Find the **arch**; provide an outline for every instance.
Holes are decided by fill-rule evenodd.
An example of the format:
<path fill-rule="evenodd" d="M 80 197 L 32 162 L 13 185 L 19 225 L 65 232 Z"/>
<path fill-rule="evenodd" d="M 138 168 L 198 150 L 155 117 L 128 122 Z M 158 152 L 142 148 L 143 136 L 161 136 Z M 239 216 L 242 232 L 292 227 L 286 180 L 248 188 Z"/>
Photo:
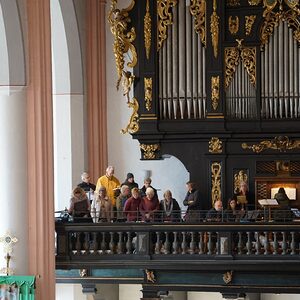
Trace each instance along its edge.
<path fill-rule="evenodd" d="M 0 2 L 0 55 L 1 59 L 0 78 L 0 86 L 24 86 L 26 81 L 25 78 L 25 60 L 23 38 L 20 16 L 18 6 L 16 0 L 4 0 Z"/>
<path fill-rule="evenodd" d="M 53 65 L 52 69 L 53 79 L 53 94 L 83 94 L 83 76 L 82 59 L 80 39 L 78 27 L 78 23 L 74 4 L 72 0 L 51 0 L 51 18 L 52 40 L 52 59 Z"/>

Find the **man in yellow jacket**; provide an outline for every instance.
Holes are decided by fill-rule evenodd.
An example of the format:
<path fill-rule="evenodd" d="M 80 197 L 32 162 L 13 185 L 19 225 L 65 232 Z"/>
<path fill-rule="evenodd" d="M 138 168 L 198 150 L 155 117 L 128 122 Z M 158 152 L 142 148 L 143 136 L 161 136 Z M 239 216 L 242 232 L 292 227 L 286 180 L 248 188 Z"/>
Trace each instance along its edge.
<path fill-rule="evenodd" d="M 106 170 L 106 174 L 102 176 L 97 180 L 96 188 L 96 192 L 97 194 L 101 186 L 106 188 L 107 194 L 107 196 L 111 199 L 113 207 L 116 205 L 115 190 L 120 187 L 120 183 L 118 179 L 114 176 L 114 167 L 112 166 L 108 166 Z"/>

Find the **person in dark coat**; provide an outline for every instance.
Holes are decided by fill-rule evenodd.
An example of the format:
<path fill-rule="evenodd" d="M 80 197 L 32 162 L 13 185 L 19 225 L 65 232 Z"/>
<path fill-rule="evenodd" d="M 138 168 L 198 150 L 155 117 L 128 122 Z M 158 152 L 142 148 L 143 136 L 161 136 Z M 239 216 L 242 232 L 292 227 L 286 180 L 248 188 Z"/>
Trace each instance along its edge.
<path fill-rule="evenodd" d="M 134 175 L 131 173 L 127 173 L 126 180 L 121 184 L 121 188 L 124 185 L 128 186 L 130 190 L 130 194 L 131 194 L 131 190 L 134 188 L 138 188 L 138 184 L 134 181 Z"/>
<path fill-rule="evenodd" d="M 181 212 L 180 207 L 178 203 L 172 196 L 172 194 L 170 190 L 166 190 L 164 193 L 164 199 L 160 201 L 159 210 L 160 216 L 160 220 L 163 222 L 179 222 L 181 219 Z"/>

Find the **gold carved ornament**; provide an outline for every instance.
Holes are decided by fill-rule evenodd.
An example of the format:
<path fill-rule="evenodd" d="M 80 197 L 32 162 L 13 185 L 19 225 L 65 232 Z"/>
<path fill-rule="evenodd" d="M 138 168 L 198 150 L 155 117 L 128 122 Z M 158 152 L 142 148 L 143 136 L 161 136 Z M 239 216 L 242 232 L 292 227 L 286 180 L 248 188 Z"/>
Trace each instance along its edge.
<path fill-rule="evenodd" d="M 218 106 L 219 102 L 219 98 L 220 84 L 220 77 L 218 76 L 212 76 L 211 79 L 211 94 L 212 106 L 214 110 L 216 110 Z"/>
<path fill-rule="evenodd" d="M 212 206 L 214 205 L 215 201 L 220 200 L 221 200 L 221 163 L 217 162 L 213 162 L 211 166 L 211 172 L 212 188 L 211 192 L 212 202 Z"/>
<path fill-rule="evenodd" d="M 219 16 L 218 16 L 216 11 L 217 9 L 217 0 L 213 0 L 213 12 L 211 16 L 210 25 L 211 36 L 212 40 L 212 44 L 214 52 L 214 57 L 217 58 L 218 54 L 218 49 L 219 31 Z"/>
<path fill-rule="evenodd" d="M 152 78 L 144 78 L 144 82 L 145 96 L 145 102 L 146 108 L 149 112 L 151 110 L 152 104 Z"/>
<path fill-rule="evenodd" d="M 240 6 L 240 0 L 227 0 L 226 5 L 227 3 L 227 6 L 231 7 Z"/>
<path fill-rule="evenodd" d="M 220 141 L 218 137 L 212 137 L 210 141 L 209 142 L 209 152 L 211 153 L 218 154 L 222 153 L 222 141 Z"/>
<path fill-rule="evenodd" d="M 245 149 L 249 149 L 256 153 L 259 153 L 268 149 L 277 150 L 281 152 L 284 152 L 288 150 L 299 149 L 300 147 L 300 140 L 296 140 L 294 141 L 290 140 L 287 136 L 278 136 L 280 137 L 276 137 L 272 140 L 264 140 L 257 144 L 249 145 L 246 143 L 242 143 L 242 148 Z"/>
<path fill-rule="evenodd" d="M 256 15 L 251 15 L 249 16 L 245 16 L 245 32 L 247 36 L 250 35 L 251 31 L 252 31 L 252 27 L 255 21 L 256 17 Z"/>
<path fill-rule="evenodd" d="M 146 279 L 147 283 L 155 283 L 156 281 L 154 273 L 154 271 L 152 270 L 145 269 Z"/>
<path fill-rule="evenodd" d="M 234 16 L 229 16 L 228 21 L 229 30 L 232 35 L 238 34 L 237 33 L 239 29 L 239 18 L 238 16 L 232 17 Z"/>
<path fill-rule="evenodd" d="M 139 129 L 139 117 L 138 113 L 139 105 L 137 100 L 135 97 L 131 100 L 133 101 L 128 102 L 128 106 L 130 109 L 131 107 L 133 111 L 130 117 L 129 123 L 126 127 L 126 128 L 121 130 L 121 132 L 122 134 L 131 133 L 131 134 L 136 133 Z"/>
<path fill-rule="evenodd" d="M 243 47 L 241 50 L 241 56 L 243 64 L 250 78 L 250 82 L 255 86 L 256 86 L 256 48 L 254 47 Z"/>
<path fill-rule="evenodd" d="M 261 0 L 248 0 L 249 5 L 253 6 L 258 5 L 261 3 Z"/>
<path fill-rule="evenodd" d="M 113 48 L 115 58 L 118 77 L 116 86 L 118 90 L 123 74 L 124 66 L 125 62 L 124 55 L 130 51 L 132 55 L 131 60 L 127 64 L 128 67 L 133 68 L 137 63 L 137 53 L 135 47 L 132 43 L 136 38 L 135 28 L 133 27 L 129 30 L 128 25 L 131 21 L 129 13 L 135 5 L 135 1 L 133 0 L 130 5 L 126 8 L 121 10 L 117 8 L 117 0 L 112 0 L 110 10 L 108 14 L 108 23 L 109 21 L 111 31 L 114 37 L 114 41 Z"/>
<path fill-rule="evenodd" d="M 239 51 L 237 48 L 233 47 L 228 47 L 226 48 L 225 49 L 225 87 L 226 89 L 229 88 L 230 84 L 237 67 L 239 63 Z"/>
<path fill-rule="evenodd" d="M 244 170 L 239 170 L 238 173 L 234 174 L 234 193 L 238 193 L 239 191 L 241 182 L 245 182 L 248 186 L 248 176 L 245 172 Z"/>
<path fill-rule="evenodd" d="M 233 276 L 233 271 L 227 271 L 227 272 L 223 274 L 223 280 L 225 284 L 228 284 L 232 282 Z"/>
<path fill-rule="evenodd" d="M 206 43 L 206 0 L 191 0 L 190 11 L 191 14 L 194 18 L 195 25 L 194 26 L 195 31 L 199 34 L 201 41 L 205 47 Z"/>
<path fill-rule="evenodd" d="M 262 50 L 269 41 L 269 37 L 274 33 L 274 28 L 278 26 L 280 21 L 286 21 L 289 27 L 293 29 L 293 36 L 296 41 L 300 44 L 300 23 L 299 19 L 300 13 L 299 0 L 284 0 L 288 8 L 289 9 L 284 9 L 283 0 L 264 0 L 264 5 L 265 9 L 263 13 L 264 22 L 263 23 L 260 32 L 261 46 Z M 278 5 L 277 11 L 274 10 Z"/>
<path fill-rule="evenodd" d="M 147 0 L 146 5 L 146 13 L 144 19 L 144 41 L 146 52 L 146 56 L 148 60 L 150 58 L 151 40 L 151 21 L 152 23 L 150 12 L 149 0 Z"/>
<path fill-rule="evenodd" d="M 177 0 L 157 0 L 157 13 L 158 17 L 157 24 L 157 32 L 158 30 L 157 37 L 157 50 L 158 52 L 161 48 L 163 43 L 163 41 L 167 39 L 167 26 L 171 25 L 173 24 L 172 15 L 171 9 L 177 5 Z"/>
<path fill-rule="evenodd" d="M 156 157 L 156 153 L 160 148 L 159 144 L 140 144 L 140 147 L 143 152 L 142 158 L 148 160 L 157 158 Z"/>

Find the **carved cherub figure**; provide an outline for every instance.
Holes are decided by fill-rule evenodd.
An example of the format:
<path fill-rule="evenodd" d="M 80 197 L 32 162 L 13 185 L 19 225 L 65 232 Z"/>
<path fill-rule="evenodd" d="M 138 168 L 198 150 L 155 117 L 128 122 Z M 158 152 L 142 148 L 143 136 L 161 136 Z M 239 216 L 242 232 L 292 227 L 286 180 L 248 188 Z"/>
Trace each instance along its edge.
<path fill-rule="evenodd" d="M 134 81 L 135 77 L 130 71 L 123 71 L 123 79 L 122 83 L 123 91 L 123 95 L 126 96 L 127 100 L 127 103 L 131 102 L 130 101 L 129 95 L 132 85 Z"/>

